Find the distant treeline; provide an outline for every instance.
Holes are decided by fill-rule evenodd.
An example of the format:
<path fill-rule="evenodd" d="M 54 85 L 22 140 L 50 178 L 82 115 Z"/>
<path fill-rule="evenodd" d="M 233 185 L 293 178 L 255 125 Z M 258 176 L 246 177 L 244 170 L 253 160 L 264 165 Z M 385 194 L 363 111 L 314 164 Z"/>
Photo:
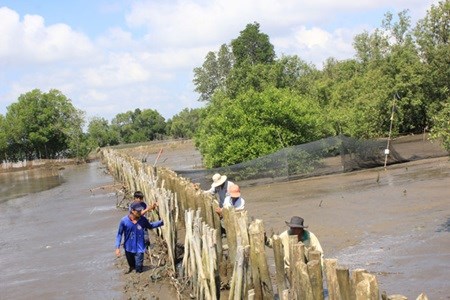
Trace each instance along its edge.
<path fill-rule="evenodd" d="M 356 54 L 354 58 L 341 61 L 329 57 L 320 69 L 295 55 L 277 57 L 268 35 L 261 32 L 259 23 L 248 24 L 238 37 L 221 46 L 217 52 L 209 52 L 201 66 L 194 69 L 195 91 L 199 93 L 199 101 L 205 102 L 205 108 L 185 109 L 167 121 L 155 110 L 149 109 L 130 111 L 116 115 L 110 123 L 101 117 L 90 120 L 87 132 L 83 132 L 83 114 L 72 106 L 69 100 L 58 91 L 52 90 L 45 94 L 35 90 L 19 97 L 19 101 L 9 106 L 5 117 L 0 114 L 0 158 L 11 160 L 40 157 L 75 156 L 82 157 L 95 147 L 160 139 L 167 136 L 189 138 L 194 138 L 207 167 L 215 167 L 229 165 L 253 159 L 276 151 L 282 148 L 340 134 L 358 138 L 376 138 L 382 136 L 415 133 L 430 131 L 432 138 L 441 138 L 446 148 L 450 151 L 450 0 L 446 0 L 431 6 L 424 18 L 412 25 L 407 10 L 395 15 L 386 13 L 380 27 L 372 32 L 362 32 L 354 37 L 353 44 Z M 46 109 L 34 103 L 48 103 Z"/>

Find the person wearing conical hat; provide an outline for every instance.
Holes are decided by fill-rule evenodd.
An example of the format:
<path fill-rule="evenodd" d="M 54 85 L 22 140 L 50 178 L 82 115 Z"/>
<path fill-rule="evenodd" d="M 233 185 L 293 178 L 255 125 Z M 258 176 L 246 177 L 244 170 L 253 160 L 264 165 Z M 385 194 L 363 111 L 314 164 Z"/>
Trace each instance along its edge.
<path fill-rule="evenodd" d="M 217 173 L 212 176 L 212 178 L 213 182 L 210 189 L 205 192 L 207 192 L 211 193 L 213 195 L 217 195 L 219 199 L 219 207 L 222 208 L 224 203 L 225 198 L 229 195 L 229 189 L 234 183 L 228 180 L 227 176 Z"/>

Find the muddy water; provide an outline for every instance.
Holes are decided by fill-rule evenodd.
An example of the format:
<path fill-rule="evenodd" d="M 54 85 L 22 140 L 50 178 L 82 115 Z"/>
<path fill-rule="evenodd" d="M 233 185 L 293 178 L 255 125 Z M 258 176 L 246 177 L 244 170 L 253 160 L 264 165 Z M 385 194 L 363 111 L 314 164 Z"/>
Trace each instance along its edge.
<path fill-rule="evenodd" d="M 122 299 L 120 272 L 114 265 L 114 240 L 118 222 L 123 213 L 115 209 L 116 197 L 99 189 L 92 193 L 90 189 L 112 183 L 112 178 L 104 173 L 96 162 L 87 165 L 72 167 L 49 176 L 33 176 L 29 173 L 3 174 L 0 178 L 0 292 L 0 299 Z"/>
<path fill-rule="evenodd" d="M 59 171 L 43 169 L 32 169 L 34 170 L 18 171 L 14 172 L 0 173 L 0 202 L 1 202 L 27 195 L 28 194 L 50 189 L 59 185 L 64 182 L 64 178 L 61 176 Z"/>

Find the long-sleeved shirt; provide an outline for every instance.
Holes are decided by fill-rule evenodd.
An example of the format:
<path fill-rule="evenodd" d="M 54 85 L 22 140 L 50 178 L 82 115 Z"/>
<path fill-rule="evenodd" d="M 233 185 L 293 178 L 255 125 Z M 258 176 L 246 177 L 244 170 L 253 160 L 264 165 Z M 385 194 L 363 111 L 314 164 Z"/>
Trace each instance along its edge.
<path fill-rule="evenodd" d="M 323 250 L 317 237 L 310 231 L 304 230 L 301 240 L 305 247 L 305 256 L 308 257 L 308 253 L 313 250 L 321 252 L 321 257 L 323 257 Z M 290 255 L 289 252 L 289 236 L 292 235 L 290 228 L 280 234 L 279 237 L 282 243 L 284 252 L 284 259 L 285 269 L 289 268 Z M 267 240 L 266 246 L 273 247 L 273 241 L 271 238 Z M 321 262 L 322 264 L 322 259 Z"/>
<path fill-rule="evenodd" d="M 146 248 L 145 243 L 144 237 L 145 229 L 151 229 L 159 227 L 163 225 L 163 220 L 153 222 L 149 222 L 147 218 L 143 216 L 139 218 L 136 224 L 133 223 L 128 215 L 121 219 L 118 230 L 116 240 L 116 248 L 119 248 L 123 235 L 124 237 L 124 247 L 125 251 L 133 253 L 144 253 Z"/>
<path fill-rule="evenodd" d="M 223 207 L 225 208 L 230 207 L 234 207 L 236 211 L 243 210 L 245 207 L 245 200 L 241 197 L 239 197 L 234 203 L 233 201 L 231 197 L 232 196 L 227 196 L 224 200 Z"/>

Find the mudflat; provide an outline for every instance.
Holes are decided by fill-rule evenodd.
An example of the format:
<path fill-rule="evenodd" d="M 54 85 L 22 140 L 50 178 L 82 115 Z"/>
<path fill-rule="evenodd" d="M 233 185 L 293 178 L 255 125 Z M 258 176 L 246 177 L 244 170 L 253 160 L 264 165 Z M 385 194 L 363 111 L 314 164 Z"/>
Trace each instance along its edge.
<path fill-rule="evenodd" d="M 286 229 L 285 223 L 294 215 L 302 216 L 312 232 L 318 237 L 325 252 L 325 258 L 337 258 L 339 265 L 353 269 L 362 268 L 377 275 L 381 291 L 385 291 L 389 294 L 402 294 L 413 300 L 423 291 L 430 299 L 450 299 L 450 286 L 447 281 L 450 276 L 450 162 L 447 156 L 387 166 L 386 170 L 382 167 L 355 172 L 318 177 L 294 181 L 241 187 L 242 195 L 246 201 L 246 208 L 250 217 L 263 220 L 267 233 L 280 233 Z M 163 150 L 157 160 L 157 151 L 143 151 L 140 155 L 146 157 L 147 162 L 170 168 L 194 168 L 199 165 L 200 155 L 191 141 L 179 145 L 157 146 Z M 423 149 L 421 145 L 404 143 L 403 148 L 413 152 L 417 149 Z M 272 249 L 266 251 L 270 265 L 274 266 Z"/>
<path fill-rule="evenodd" d="M 287 228 L 285 224 L 293 215 L 302 216 L 311 231 L 317 235 L 325 252 L 325 258 L 337 258 L 339 265 L 353 269 L 362 268 L 377 275 L 381 290 L 391 294 L 402 294 L 413 300 L 423 291 L 431 299 L 450 299 L 450 287 L 447 282 L 450 275 L 450 166 L 448 157 L 419 161 L 377 169 L 276 184 L 251 187 L 242 190 L 249 216 L 263 220 L 266 230 L 279 233 Z M 267 255 L 271 258 L 272 252 L 267 250 Z"/>

